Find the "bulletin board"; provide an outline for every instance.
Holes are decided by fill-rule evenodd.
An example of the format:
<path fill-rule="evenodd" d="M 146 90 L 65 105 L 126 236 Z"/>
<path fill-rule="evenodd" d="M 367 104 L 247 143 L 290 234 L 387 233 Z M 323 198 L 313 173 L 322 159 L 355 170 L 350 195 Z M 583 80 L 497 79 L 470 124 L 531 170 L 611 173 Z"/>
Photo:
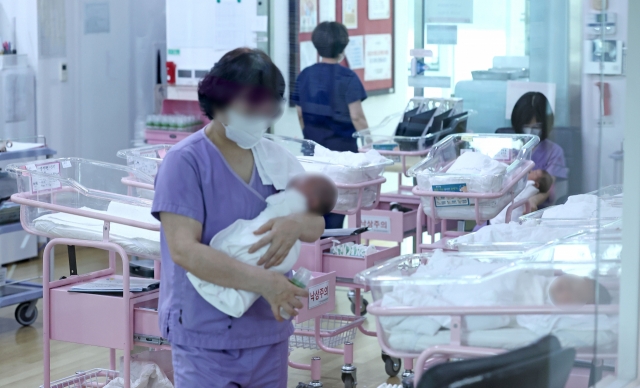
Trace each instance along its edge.
<path fill-rule="evenodd" d="M 290 67 L 290 92 L 294 90 L 297 76 L 305 67 L 320 60 L 311 41 L 312 30 L 322 21 L 336 21 L 345 25 L 348 31 L 350 42 L 345 51 L 345 59 L 341 64 L 352 69 L 361 80 L 369 96 L 394 93 L 394 0 L 289 0 Z"/>

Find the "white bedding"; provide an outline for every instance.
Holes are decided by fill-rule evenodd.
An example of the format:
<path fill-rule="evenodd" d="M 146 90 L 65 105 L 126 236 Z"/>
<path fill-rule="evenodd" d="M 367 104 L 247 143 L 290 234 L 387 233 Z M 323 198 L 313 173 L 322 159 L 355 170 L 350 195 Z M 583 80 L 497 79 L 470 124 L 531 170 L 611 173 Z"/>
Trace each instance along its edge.
<path fill-rule="evenodd" d="M 299 157 L 306 172 L 312 172 L 321 173 L 330 177 L 335 183 L 350 184 L 360 183 L 370 181 L 378 178 L 384 170 L 387 159 L 374 150 L 363 153 L 343 152 L 331 151 L 323 147 L 316 145 L 314 153 L 314 156 L 309 156 Z M 339 211 L 344 211 L 352 209 L 357 206 L 359 189 L 339 189 L 337 203 L 334 210 Z M 376 194 L 376 188 L 372 187 L 366 187 L 363 192 L 362 206 L 365 207 L 371 206 L 375 200 Z"/>
<path fill-rule="evenodd" d="M 399 284 L 383 296 L 382 307 L 456 307 L 463 313 L 466 306 L 551 306 L 548 293 L 550 283 L 554 278 L 552 270 L 512 270 L 488 277 L 482 282 L 465 284 L 445 283 L 434 285 Z M 468 345 L 507 348 L 520 346 L 548 334 L 555 334 L 568 346 L 583 347 L 592 345 L 596 318 L 593 314 L 578 315 L 505 315 L 463 316 L 463 326 Z M 379 321 L 393 348 L 406 351 L 423 350 L 432 344 L 447 343 L 449 339 L 450 316 L 419 316 L 380 317 Z M 489 274 L 506 265 L 500 262 L 488 263 L 469 258 L 450 256 L 441 251 L 436 251 L 427 264 L 419 268 L 410 278 L 430 277 L 456 278 L 465 276 Z M 598 319 L 599 342 L 606 345 L 616 339 L 617 318 L 599 314 Z M 510 330 L 517 330 L 519 336 L 509 337 Z M 496 343 L 483 343 L 489 339 Z M 496 332 L 505 332 L 496 336 Z"/>
<path fill-rule="evenodd" d="M 102 242 L 104 221 L 65 213 L 55 213 L 44 215 L 35 219 L 34 224 L 35 229 L 54 237 L 61 237 Z M 110 241 L 122 246 L 127 253 L 146 257 L 160 258 L 160 233 L 158 232 L 114 223 L 110 223 Z M 106 212 L 85 208 L 81 209 L 98 213 L 121 217 L 157 225 L 160 223 L 150 215 L 150 208 L 129 205 L 115 202 L 111 202 Z"/>
<path fill-rule="evenodd" d="M 435 185 L 466 185 L 465 192 L 476 193 L 494 193 L 502 190 L 507 178 L 505 174 L 508 166 L 481 153 L 475 152 L 467 152 L 459 156 L 446 172 L 433 174 L 425 173 L 417 176 L 417 183 L 420 188 L 431 191 Z M 476 218 L 474 206 L 474 200 L 469 200 L 468 205 L 449 205 L 437 206 L 435 215 L 431 215 L 431 198 L 422 197 L 423 209 L 428 216 L 443 219 L 471 220 Z M 479 200 L 480 216 L 484 221 L 496 217 L 525 187 L 526 179 L 521 180 L 513 188 L 511 192 L 497 199 L 487 199 Z"/>
<path fill-rule="evenodd" d="M 593 219 L 597 217 L 598 205 L 600 208 L 600 219 L 622 218 L 622 206 L 619 206 L 620 201 L 607 201 L 600 199 L 595 195 L 589 194 L 582 194 L 580 195 L 570 196 L 565 204 L 548 208 L 543 212 L 542 219 Z M 618 206 L 614 205 L 618 202 Z"/>
<path fill-rule="evenodd" d="M 516 222 L 511 222 L 507 224 L 503 223 L 488 225 L 473 233 L 457 237 L 454 243 L 459 247 L 462 244 L 479 244 L 506 243 L 545 243 L 577 233 L 581 230 L 579 226 L 571 227 L 553 227 L 542 225 L 519 224 Z"/>
<path fill-rule="evenodd" d="M 525 346 L 539 339 L 539 335 L 527 329 L 520 327 L 507 327 L 498 329 L 488 330 L 463 331 L 461 337 L 461 344 L 468 346 L 504 349 L 509 350 Z M 421 334 L 415 331 L 396 331 L 386 332 L 388 344 L 393 350 L 414 353 L 419 353 L 432 346 L 450 344 L 451 338 L 451 331 L 442 329 L 432 336 Z M 592 347 L 594 342 L 594 331 L 568 330 L 555 331 L 554 334 L 559 340 L 562 346 L 566 347 L 585 348 Z M 599 351 L 609 350 L 615 347 L 617 336 L 616 331 L 606 330 L 599 330 L 597 340 Z"/>

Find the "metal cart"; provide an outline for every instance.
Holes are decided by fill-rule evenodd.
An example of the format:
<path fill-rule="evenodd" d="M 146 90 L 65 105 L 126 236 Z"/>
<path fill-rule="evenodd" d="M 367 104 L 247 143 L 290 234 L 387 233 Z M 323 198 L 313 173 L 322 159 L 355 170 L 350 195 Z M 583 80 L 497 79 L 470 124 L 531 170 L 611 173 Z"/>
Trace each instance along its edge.
<path fill-rule="evenodd" d="M 15 281 L 8 279 L 4 282 L 0 278 L 0 308 L 16 305 L 15 316 L 16 321 L 25 327 L 34 323 L 38 316 L 38 311 L 36 305 L 38 299 L 42 298 L 42 285 L 32 282 L 40 277 L 30 279 Z M 26 159 L 48 158 L 56 154 L 56 151 L 48 147 L 44 136 L 24 138 L 12 140 L 0 140 L 0 163 L 5 164 L 5 162 Z M 5 223 L 0 224 L 0 235 L 23 230 L 19 220 L 8 219 Z M 0 180 L 11 179 L 5 171 L 0 167 Z M 15 189 L 6 196 L 17 192 L 17 186 L 12 182 Z M 0 197 L 5 197 L 4 193 Z"/>

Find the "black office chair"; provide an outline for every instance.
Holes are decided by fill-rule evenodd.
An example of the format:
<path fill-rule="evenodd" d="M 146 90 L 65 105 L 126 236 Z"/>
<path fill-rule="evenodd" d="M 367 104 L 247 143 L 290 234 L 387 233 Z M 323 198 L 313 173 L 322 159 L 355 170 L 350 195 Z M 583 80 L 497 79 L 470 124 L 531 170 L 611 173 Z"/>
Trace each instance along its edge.
<path fill-rule="evenodd" d="M 425 372 L 417 386 L 419 388 L 444 388 L 452 386 L 470 388 L 509 388 L 513 387 L 526 388 L 564 388 L 574 363 L 575 357 L 575 350 L 570 348 L 562 349 L 556 337 L 547 336 L 533 344 L 510 352 L 495 356 L 448 363 L 437 365 Z"/>

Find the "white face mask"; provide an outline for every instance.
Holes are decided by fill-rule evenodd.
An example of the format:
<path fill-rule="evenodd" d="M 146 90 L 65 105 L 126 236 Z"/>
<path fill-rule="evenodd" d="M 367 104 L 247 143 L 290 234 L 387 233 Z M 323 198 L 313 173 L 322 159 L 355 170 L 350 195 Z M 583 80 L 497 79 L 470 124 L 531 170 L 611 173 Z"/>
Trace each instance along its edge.
<path fill-rule="evenodd" d="M 272 123 L 273 120 L 262 116 L 252 117 L 241 114 L 233 110 L 227 111 L 228 123 L 224 124 L 226 136 L 240 147 L 244 149 L 249 149 L 257 145 Z"/>
<path fill-rule="evenodd" d="M 529 134 L 537 136 L 540 136 L 541 132 L 541 130 L 540 128 L 530 127 L 526 127 L 526 126 L 522 128 L 523 133 L 525 134 Z"/>

